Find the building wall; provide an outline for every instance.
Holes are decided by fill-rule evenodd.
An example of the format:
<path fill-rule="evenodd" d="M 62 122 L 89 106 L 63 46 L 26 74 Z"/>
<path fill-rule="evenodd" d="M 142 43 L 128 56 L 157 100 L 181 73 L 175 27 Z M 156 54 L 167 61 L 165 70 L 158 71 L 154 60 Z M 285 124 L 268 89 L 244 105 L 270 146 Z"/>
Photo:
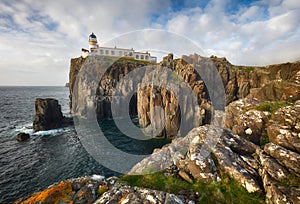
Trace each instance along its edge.
<path fill-rule="evenodd" d="M 97 51 L 97 53 L 98 55 L 109 56 L 123 57 L 124 56 L 132 57 L 134 52 L 134 50 L 128 49 L 109 48 L 105 47 L 99 47 Z"/>
<path fill-rule="evenodd" d="M 82 52 L 82 57 L 85 58 L 88 56 L 89 56 L 89 52 Z"/>
<path fill-rule="evenodd" d="M 149 53 L 146 53 L 136 52 L 132 49 L 128 49 L 112 48 L 104 47 L 100 47 L 98 48 L 97 49 L 97 53 L 98 55 L 107 56 L 124 57 L 124 56 L 133 58 L 136 60 L 142 60 L 154 62 L 153 60 L 153 56 L 152 58 Z M 156 60 L 155 61 L 156 63 Z"/>
<path fill-rule="evenodd" d="M 133 49 L 114 48 L 104 47 L 100 47 L 93 45 L 90 44 L 90 51 L 89 55 L 98 55 L 105 56 L 124 57 L 128 57 L 132 58 L 136 60 L 142 60 L 152 62 L 156 62 L 156 57 L 154 57 L 150 56 L 150 53 L 135 52 Z"/>

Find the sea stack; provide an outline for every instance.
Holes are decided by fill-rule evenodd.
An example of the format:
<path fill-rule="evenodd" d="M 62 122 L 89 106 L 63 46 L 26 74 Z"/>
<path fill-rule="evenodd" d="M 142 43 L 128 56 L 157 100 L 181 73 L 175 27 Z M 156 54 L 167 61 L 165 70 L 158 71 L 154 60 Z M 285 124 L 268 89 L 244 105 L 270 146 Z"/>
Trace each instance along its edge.
<path fill-rule="evenodd" d="M 61 111 L 61 107 L 56 99 L 48 98 L 45 99 L 37 98 L 35 102 L 35 115 L 34 119 L 33 126 L 34 131 L 38 131 L 54 129 L 59 128 L 63 126 L 63 115 Z"/>

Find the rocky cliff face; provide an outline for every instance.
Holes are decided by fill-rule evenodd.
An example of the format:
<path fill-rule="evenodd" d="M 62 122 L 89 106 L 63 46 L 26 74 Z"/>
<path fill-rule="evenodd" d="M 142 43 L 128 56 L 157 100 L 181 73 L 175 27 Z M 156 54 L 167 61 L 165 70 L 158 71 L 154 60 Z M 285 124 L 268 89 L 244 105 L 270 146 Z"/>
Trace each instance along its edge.
<path fill-rule="evenodd" d="M 166 169 L 170 166 L 174 165 L 178 168 L 179 174 L 182 178 L 189 182 L 195 179 L 205 182 L 216 182 L 220 181 L 221 175 L 220 173 L 224 172 L 232 177 L 237 181 L 249 192 L 264 192 L 268 203 L 300 203 L 300 153 L 299 149 L 300 141 L 300 130 L 299 126 L 300 116 L 300 100 L 293 103 L 261 102 L 256 99 L 245 98 L 231 103 L 226 109 L 226 118 L 224 126 L 230 129 L 213 126 L 201 126 L 192 130 L 183 138 L 174 139 L 171 144 L 155 151 L 152 155 L 142 161 L 132 168 L 130 174 L 141 174 L 147 172 L 149 169 L 154 170 Z"/>
<path fill-rule="evenodd" d="M 86 117 L 90 117 L 90 114 L 96 114 L 98 119 L 106 119 L 112 117 L 111 106 L 112 94 L 116 85 L 123 77 L 136 68 L 144 66 L 148 64 L 147 62 L 143 62 L 130 60 L 121 59 L 117 60 L 113 58 L 107 58 L 99 56 L 92 56 L 94 57 L 82 58 L 83 57 L 72 59 L 71 61 L 69 78 L 70 82 L 70 109 L 73 114 Z M 132 96 L 129 106 L 129 116 L 137 115 L 137 110 L 136 106 L 137 102 L 136 94 Z M 131 89 L 132 83 L 128 83 L 121 88 L 125 89 Z"/>
<path fill-rule="evenodd" d="M 227 104 L 235 100 L 240 99 L 245 97 L 252 98 L 256 98 L 260 100 L 279 101 L 294 101 L 299 100 L 300 94 L 299 90 L 300 80 L 300 61 L 292 63 L 287 63 L 275 65 L 271 65 L 264 67 L 258 67 L 236 66 L 231 64 L 224 58 L 211 57 L 211 60 L 214 62 L 223 81 L 226 93 L 226 100 Z"/>
<path fill-rule="evenodd" d="M 51 129 L 59 128 L 63 126 L 63 115 L 61 111 L 61 107 L 56 99 L 49 99 L 51 98 L 45 99 L 37 98 L 35 102 L 35 112 L 36 110 L 33 126 L 34 131 L 48 130 Z"/>
<path fill-rule="evenodd" d="M 178 98 L 174 93 L 158 87 L 147 87 L 139 91 L 137 100 L 142 102 L 138 104 L 139 121 L 142 127 L 153 127 L 162 126 L 161 121 L 161 116 L 157 115 L 155 119 L 151 121 L 151 109 L 155 106 L 162 106 L 164 111 L 165 127 L 161 136 L 170 137 L 175 136 L 180 127 L 181 111 L 186 115 L 191 115 L 194 120 L 189 122 L 194 127 L 201 125 L 211 123 L 211 112 L 212 110 L 209 93 L 205 82 L 195 68 L 195 63 L 203 60 L 201 56 L 194 55 L 180 59 L 173 59 L 172 54 L 163 59 L 159 66 L 168 68 L 173 71 L 178 78 L 190 86 L 198 101 L 199 109 L 191 111 L 183 111 L 184 107 L 179 107 Z M 263 67 L 257 67 L 235 66 L 231 64 L 224 58 L 211 57 L 209 62 L 196 63 L 200 65 L 200 69 L 211 61 L 216 68 L 224 86 L 226 96 L 225 101 L 226 105 L 236 100 L 244 98 L 255 98 L 261 101 L 288 101 L 293 102 L 300 99 L 300 85 L 299 81 L 300 71 L 300 62 L 280 64 Z M 228 123 L 235 123 L 236 128 L 244 128 L 240 125 L 229 119 Z M 255 132 L 255 127 L 252 127 L 253 131 L 253 135 L 261 135 L 261 132 Z M 252 141 L 259 143 L 260 136 L 256 138 L 252 137 Z M 256 114 L 253 111 L 248 114 Z M 183 132 L 183 136 L 188 132 Z M 192 129 L 189 126 L 188 130 Z M 261 117 L 265 117 L 263 114 Z"/>
<path fill-rule="evenodd" d="M 74 119 L 63 116 L 62 112 L 61 111 L 61 107 L 56 99 L 48 98 L 43 99 L 41 98 L 37 98 L 35 102 L 35 114 L 33 124 L 33 130 L 36 131 L 41 131 L 53 129 L 60 128 L 68 126 L 73 125 L 73 120 Z"/>
<path fill-rule="evenodd" d="M 184 135 L 193 128 L 211 122 L 211 98 L 207 85 L 196 70 L 195 66 L 201 62 L 198 69 L 202 70 L 211 62 L 215 66 L 223 84 L 226 97 L 224 106 L 229 104 L 234 101 L 246 97 L 251 98 L 255 98 L 261 101 L 269 100 L 274 101 L 288 101 L 293 102 L 300 99 L 300 62 L 289 63 L 259 67 L 235 66 L 231 64 L 224 58 L 218 58 L 213 56 L 209 59 L 204 58 L 197 55 L 185 56 L 180 59 L 173 59 L 173 55 L 169 54 L 159 65 L 152 66 L 155 70 L 162 69 L 166 69 L 170 70 L 171 74 L 168 79 L 173 82 L 177 80 L 177 90 L 181 86 L 179 82 L 185 83 L 192 91 L 199 106 L 193 109 L 189 108 L 188 101 L 191 97 L 173 90 L 169 90 L 162 86 L 150 85 L 154 78 L 141 74 L 138 75 L 139 80 L 128 78 L 126 82 L 119 87 L 123 95 L 135 88 L 135 81 L 142 81 L 149 85 L 138 87 L 138 91 L 132 96 L 129 105 L 129 115 L 138 115 L 140 124 L 144 129 L 144 133 L 151 136 L 160 137 L 173 137 L 177 135 Z M 72 112 L 87 117 L 91 114 L 96 114 L 98 119 L 112 118 L 111 105 L 112 96 L 118 82 L 130 72 L 137 69 L 149 65 L 142 62 L 127 60 L 124 59 L 116 61 L 95 56 L 95 57 L 81 58 L 71 59 L 70 76 L 70 88 L 71 108 Z M 121 112 L 128 110 L 125 108 L 121 108 L 117 110 L 119 116 L 126 114 Z M 251 140 L 258 144 L 259 138 Z M 208 83 L 215 79 L 211 78 Z M 161 84 L 164 79 L 160 79 Z M 185 124 L 184 127 L 179 124 Z M 160 107 L 159 111 L 156 107 Z M 248 114 L 256 114 L 251 112 Z"/>

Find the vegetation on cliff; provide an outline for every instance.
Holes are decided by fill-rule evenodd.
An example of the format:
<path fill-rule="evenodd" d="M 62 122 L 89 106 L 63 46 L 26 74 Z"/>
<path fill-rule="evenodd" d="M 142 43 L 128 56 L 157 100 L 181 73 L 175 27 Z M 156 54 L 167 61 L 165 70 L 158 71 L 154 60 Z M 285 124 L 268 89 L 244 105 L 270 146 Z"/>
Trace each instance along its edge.
<path fill-rule="evenodd" d="M 261 193 L 249 193 L 242 187 L 231 177 L 223 172 L 221 174 L 220 182 L 214 182 L 206 183 L 199 181 L 195 180 L 191 183 L 175 177 L 171 176 L 167 176 L 162 172 L 156 172 L 156 173 L 144 175 L 125 175 L 120 178 L 119 182 L 127 184 L 127 185 L 141 187 L 159 190 L 176 194 L 180 194 L 181 191 L 189 189 L 197 194 L 197 203 L 219 203 L 238 204 L 242 203 L 247 204 L 260 203 L 264 203 L 264 195 Z"/>

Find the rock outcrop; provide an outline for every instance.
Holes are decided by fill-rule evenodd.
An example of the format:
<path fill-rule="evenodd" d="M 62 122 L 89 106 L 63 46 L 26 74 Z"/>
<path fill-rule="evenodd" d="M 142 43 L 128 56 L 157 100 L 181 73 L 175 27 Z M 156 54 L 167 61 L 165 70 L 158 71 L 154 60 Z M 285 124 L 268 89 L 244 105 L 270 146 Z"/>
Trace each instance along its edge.
<path fill-rule="evenodd" d="M 236 179 L 244 187 L 250 192 L 254 192 L 261 191 L 260 185 L 258 179 L 258 174 L 255 169 L 259 166 L 252 155 L 259 147 L 252 143 L 228 131 L 218 127 L 206 125 L 208 126 L 201 126 L 192 130 L 187 136 L 173 140 L 171 144 L 163 147 L 162 149 L 156 151 L 149 157 L 143 160 L 135 166 L 132 169 L 128 174 L 137 174 L 148 173 L 149 169 L 156 171 L 167 168 L 167 166 L 176 165 L 181 171 L 186 172 L 195 179 L 205 182 L 210 182 L 217 181 L 220 176 L 218 171 L 221 169 L 226 173 Z"/>
<path fill-rule="evenodd" d="M 285 102 L 263 102 L 256 99 L 245 98 L 231 103 L 230 105 L 226 107 L 225 122 L 223 125 L 231 130 L 213 126 L 201 126 L 190 131 L 188 135 L 182 138 L 175 138 L 170 145 L 165 146 L 161 149 L 156 151 L 149 157 L 143 160 L 131 169 L 131 174 L 136 174 L 147 173 L 151 170 L 165 169 L 169 166 L 176 165 L 179 170 L 179 176 L 188 182 L 192 179 L 196 179 L 205 182 L 215 182 L 220 180 L 220 170 L 231 176 L 243 186 L 249 192 L 265 192 L 267 203 L 300 203 L 300 180 L 299 123 L 300 108 L 299 101 L 293 103 Z"/>
<path fill-rule="evenodd" d="M 180 172 L 185 172 L 179 175 L 188 182 L 192 179 L 196 179 L 205 182 L 216 182 L 220 181 L 221 173 L 225 173 L 229 175 L 233 178 L 250 193 L 257 192 L 266 192 L 266 201 L 269 203 L 300 203 L 300 188 L 299 184 L 300 178 L 300 171 L 299 167 L 300 159 L 300 155 L 296 152 L 291 151 L 273 143 L 266 144 L 263 149 L 251 142 L 229 131 L 219 127 L 209 126 L 202 126 L 192 130 L 186 137 L 182 138 L 174 139 L 170 145 L 166 146 L 159 150 L 155 151 L 152 155 L 138 163 L 129 173 L 132 174 L 149 173 L 149 170 L 156 171 L 154 170 L 164 169 L 169 165 L 176 165 Z"/>
<path fill-rule="evenodd" d="M 93 57 L 81 58 L 83 57 L 71 59 L 69 79 L 70 81 L 70 109 L 73 114 L 80 116 L 89 118 L 95 116 L 99 119 L 105 119 L 112 118 L 112 112 L 111 108 L 112 100 L 112 96 L 120 80 L 130 72 L 140 67 L 148 65 L 148 62 L 130 60 L 98 56 L 91 56 Z M 127 105 L 129 106 L 129 112 L 125 112 L 126 116 L 137 116 L 137 98 L 135 93 L 130 99 L 130 101 Z M 135 89 L 133 88 L 134 83 L 126 80 L 126 84 L 119 88 L 121 92 L 126 94 L 126 91 Z M 117 110 L 117 117 L 125 116 L 120 112 L 126 107 L 121 107 L 119 113 Z M 131 79 L 132 82 L 135 79 Z"/>
<path fill-rule="evenodd" d="M 276 144 L 298 153 L 300 153 L 300 101 L 296 101 L 294 105 L 292 105 L 286 106 L 277 110 L 272 116 L 270 120 L 271 125 L 267 128 L 268 135 L 270 141 Z"/>
<path fill-rule="evenodd" d="M 56 99 L 47 98 L 45 99 L 37 98 L 35 102 L 35 115 L 34 119 L 33 126 L 34 131 L 48 130 L 62 127 L 63 121 L 63 115 L 61 111 L 61 107 Z"/>
<path fill-rule="evenodd" d="M 27 133 L 25 133 L 21 132 L 20 134 L 19 132 L 16 138 L 17 140 L 21 142 L 21 141 L 25 141 L 29 139 L 30 139 L 30 135 Z"/>
<path fill-rule="evenodd" d="M 162 69 L 169 70 L 169 76 L 165 79 L 170 83 L 175 85 L 179 90 L 184 83 L 191 89 L 197 103 L 198 107 L 192 110 L 187 110 L 185 106 L 179 103 L 182 101 L 188 102 L 191 97 L 186 94 L 179 94 L 175 91 L 161 85 L 148 85 L 151 81 L 155 80 L 153 77 L 138 75 L 136 79 L 125 78 L 127 81 L 119 88 L 122 94 L 126 96 L 130 95 L 130 91 L 134 90 L 135 81 L 143 81 L 148 86 L 143 86 L 127 101 L 129 108 L 124 107 L 116 111 L 125 113 L 116 113 L 122 116 L 125 114 L 134 115 L 138 115 L 141 127 L 143 127 L 146 134 L 150 135 L 158 129 L 159 133 L 154 135 L 157 137 L 174 137 L 177 135 L 184 135 L 194 127 L 211 123 L 211 112 L 212 114 L 211 100 L 220 96 L 221 92 L 225 92 L 223 99 L 224 103 L 220 100 L 218 105 L 214 104 L 214 110 L 222 109 L 233 101 L 247 97 L 250 98 L 255 98 L 261 101 L 269 100 L 276 101 L 281 101 L 283 100 L 293 102 L 300 99 L 300 62 L 279 64 L 262 67 L 236 66 L 231 64 L 224 58 L 218 58 L 214 56 L 207 58 L 196 55 L 184 56 L 179 59 L 173 59 L 173 55 L 169 53 L 160 64 L 152 66 L 154 70 Z M 70 69 L 70 86 L 71 108 L 72 112 L 87 117 L 91 114 L 96 115 L 98 119 L 112 118 L 111 103 L 112 97 L 118 82 L 131 72 L 150 64 L 124 59 L 117 60 L 109 59 L 98 56 L 93 57 L 72 59 Z M 260 141 L 258 128 L 252 127 L 243 135 L 250 138 L 253 142 L 258 143 Z M 260 116 L 262 121 L 258 126 L 263 126 L 265 115 L 256 116 L 257 111 L 250 111 L 246 117 L 254 119 Z M 209 87 L 210 82 L 216 82 L 216 75 L 220 76 L 222 88 L 213 88 Z M 213 70 L 212 67 L 216 67 L 216 73 L 207 72 L 206 70 Z M 180 124 L 184 124 L 188 126 L 186 130 L 182 130 Z M 180 99 L 183 95 L 188 99 Z M 238 132 L 242 132 L 242 126 Z M 160 110 L 155 109 L 160 106 Z M 163 83 L 163 79 L 159 82 Z M 209 93 L 213 89 L 213 93 Z"/>
<path fill-rule="evenodd" d="M 58 100 L 50 98 L 43 99 L 41 98 L 37 98 L 35 102 L 35 115 L 33 125 L 33 130 L 36 131 L 41 131 L 59 128 L 73 124 L 73 122 L 72 118 L 70 118 L 64 117 L 61 111 L 61 107 L 58 102 Z"/>
<path fill-rule="evenodd" d="M 95 201 L 95 204 L 118 203 L 143 203 L 172 204 L 195 203 L 195 200 L 190 199 L 189 196 L 183 195 L 175 195 L 171 193 L 167 193 L 162 191 L 154 190 L 143 188 L 132 187 L 127 185 L 121 184 L 117 184 L 112 188 Z"/>
<path fill-rule="evenodd" d="M 21 198 L 14 202 L 14 204 L 29 203 L 51 204 L 54 203 L 75 203 L 79 204 L 94 203 L 95 200 L 105 192 L 114 184 L 116 180 L 115 178 L 105 179 L 105 177 L 98 175 L 94 175 L 92 176 L 88 176 L 80 178 L 67 180 L 50 186 L 46 189 L 40 192 L 35 193 L 32 195 Z"/>
<path fill-rule="evenodd" d="M 29 203 L 49 204 L 56 203 L 90 204 L 94 203 L 97 204 L 120 203 L 162 203 L 178 204 L 187 203 L 195 203 L 196 200 L 194 195 L 182 194 L 175 195 L 171 193 L 167 193 L 162 191 L 136 187 L 132 187 L 121 183 L 117 183 L 118 178 L 114 177 L 106 179 L 105 177 L 98 175 L 93 175 L 69 180 L 55 184 L 42 191 L 26 197 L 18 199 L 14 204 Z"/>
<path fill-rule="evenodd" d="M 266 133 L 267 123 L 270 117 L 271 113 L 267 111 L 262 111 L 254 109 L 262 103 L 262 102 L 256 99 L 246 98 L 245 99 L 241 99 L 233 102 L 226 107 L 226 116 L 224 124 L 224 127 L 231 129 L 234 133 L 258 145 L 262 142 L 263 137 Z"/>

